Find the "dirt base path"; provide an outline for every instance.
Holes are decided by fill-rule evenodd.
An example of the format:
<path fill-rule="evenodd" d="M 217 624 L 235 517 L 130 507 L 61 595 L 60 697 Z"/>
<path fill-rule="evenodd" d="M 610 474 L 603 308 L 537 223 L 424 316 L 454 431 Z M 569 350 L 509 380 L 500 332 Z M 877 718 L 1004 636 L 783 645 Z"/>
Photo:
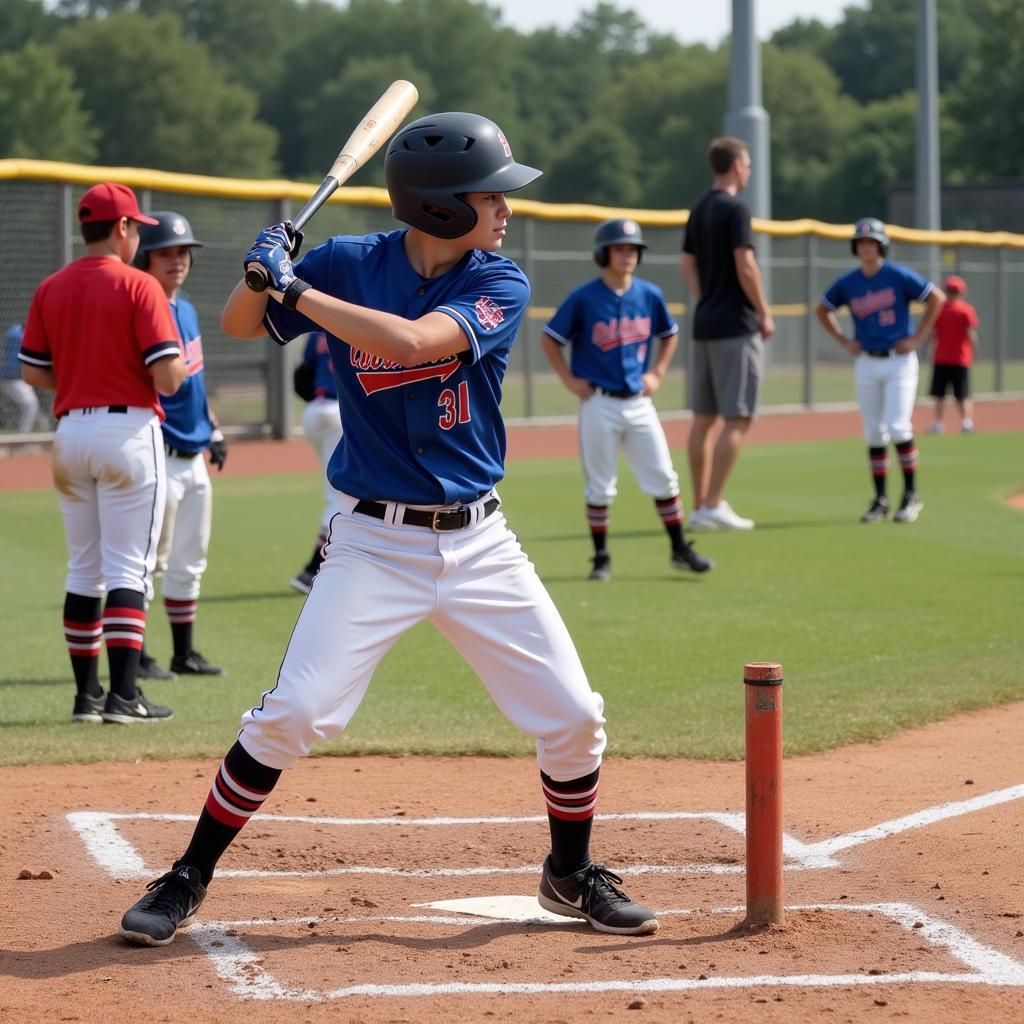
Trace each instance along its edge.
<path fill-rule="evenodd" d="M 747 444 L 778 443 L 860 436 L 860 419 L 855 407 L 831 410 L 788 412 L 766 411 L 751 428 Z M 288 441 L 232 441 L 224 476 L 237 476 L 271 474 L 320 473 L 320 466 L 309 444 L 302 437 Z M 579 450 L 575 422 L 554 424 L 547 422 L 525 424 L 521 421 L 508 427 L 508 459 L 574 457 Z M 32 454 L 12 454 L 0 460 L 0 491 L 48 488 L 52 486 L 50 454 L 46 451 Z M 1024 430 L 1024 399 L 978 400 L 975 407 L 975 422 L 979 430 L 986 432 Z M 671 449 L 685 450 L 691 421 L 687 415 L 664 421 L 665 430 Z M 924 433 L 932 422 L 931 406 L 921 403 L 914 412 L 915 432 Z M 947 413 L 947 430 L 956 429 Z"/>
<path fill-rule="evenodd" d="M 225 1022 L 249 1016 L 263 1022 L 587 1022 L 596 1020 L 761 1022 L 899 1020 L 990 1024 L 1024 1019 L 1024 771 L 1019 754 L 1024 718 L 1024 702 L 909 731 L 885 742 L 785 762 L 786 925 L 756 936 L 731 933 L 743 901 L 743 767 L 735 763 L 610 760 L 605 767 L 594 853 L 624 874 L 627 891 L 660 912 L 661 931 L 643 939 L 601 935 L 580 924 L 539 922 L 533 895 L 547 839 L 534 763 L 520 760 L 377 758 L 309 759 L 284 776 L 265 813 L 252 821 L 225 858 L 196 925 L 161 950 L 129 948 L 113 937 L 120 915 L 185 844 L 216 767 L 211 762 L 0 768 L 0 1020 L 16 1022 L 99 1021 Z M 479 899 L 516 895 L 488 919 Z M 479 902 L 438 907 L 424 904 L 475 898 Z M 16 879 L 20 871 L 52 878 Z"/>

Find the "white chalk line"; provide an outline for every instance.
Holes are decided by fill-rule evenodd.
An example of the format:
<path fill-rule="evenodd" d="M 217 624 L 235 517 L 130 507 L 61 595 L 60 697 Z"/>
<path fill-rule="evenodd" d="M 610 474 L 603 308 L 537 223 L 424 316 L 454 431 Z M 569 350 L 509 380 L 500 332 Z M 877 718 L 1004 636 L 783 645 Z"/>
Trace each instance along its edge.
<path fill-rule="evenodd" d="M 783 849 L 787 870 L 818 870 L 840 866 L 834 855 L 845 849 L 1023 798 L 1024 783 L 964 800 L 938 805 L 858 831 L 807 844 L 784 832 Z M 194 822 L 195 815 L 80 811 L 68 813 L 67 818 L 96 862 L 113 877 L 127 879 L 151 877 L 155 872 L 148 868 L 133 844 L 123 836 L 116 822 L 128 820 L 172 821 Z M 218 876 L 248 878 L 325 877 L 361 874 L 400 877 L 462 877 L 535 873 L 540 865 L 500 867 L 402 869 L 376 866 L 353 865 L 342 867 L 306 870 L 222 869 Z M 342 818 L 336 817 L 261 814 L 259 821 L 345 827 L 457 827 L 471 825 L 531 824 L 547 821 L 542 815 L 515 816 Z M 603 821 L 712 821 L 742 836 L 745 830 L 745 815 L 727 812 L 634 812 L 597 815 Z M 703 862 L 694 864 L 625 866 L 615 869 L 622 875 L 660 874 L 743 874 L 743 864 Z"/>
<path fill-rule="evenodd" d="M 914 906 L 896 901 L 870 904 L 809 904 L 786 907 L 787 912 L 822 910 L 845 912 L 874 912 L 889 918 L 911 933 L 946 951 L 972 972 L 911 971 L 882 975 L 844 974 L 764 975 L 694 979 L 665 977 L 638 980 L 608 980 L 569 982 L 456 982 L 404 984 L 360 984 L 324 991 L 284 986 L 262 966 L 264 960 L 235 933 L 240 928 L 283 928 L 327 924 L 429 923 L 445 926 L 493 927 L 504 923 L 521 928 L 524 924 L 552 925 L 551 920 L 495 920 L 461 916 L 415 915 L 383 915 L 374 917 L 300 918 L 210 922 L 194 925 L 186 933 L 209 956 L 216 972 L 234 994 L 244 999 L 320 1002 L 361 996 L 401 998 L 468 995 L 563 994 L 588 994 L 615 992 L 655 993 L 776 986 L 809 988 L 905 984 L 980 984 L 1008 987 L 1024 987 L 1024 965 L 978 942 L 958 928 L 926 915 Z M 693 914 L 694 910 L 683 908 L 659 912 L 661 916 Z M 712 913 L 742 913 L 743 907 L 716 908 Z"/>

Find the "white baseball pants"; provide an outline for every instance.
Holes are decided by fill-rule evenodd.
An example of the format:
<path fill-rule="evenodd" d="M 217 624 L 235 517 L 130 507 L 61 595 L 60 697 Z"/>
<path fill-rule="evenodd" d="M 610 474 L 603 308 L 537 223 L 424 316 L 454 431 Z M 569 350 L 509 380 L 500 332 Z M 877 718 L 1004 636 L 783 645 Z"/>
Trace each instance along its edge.
<path fill-rule="evenodd" d="M 207 554 L 211 532 L 212 508 L 212 488 L 204 456 L 201 452 L 192 459 L 170 455 L 166 457 L 167 477 L 167 493 L 163 526 L 158 547 L 156 574 L 163 576 L 162 585 L 163 596 L 172 600 L 189 601 L 199 598 L 201 577 L 207 568 Z"/>
<path fill-rule="evenodd" d="M 338 493 L 326 478 L 326 472 L 329 461 L 342 436 L 339 404 L 337 400 L 315 399 L 306 405 L 303 415 L 303 427 L 305 435 L 320 459 L 324 472 L 324 506 L 321 518 L 321 531 L 326 534 L 328 530 L 332 516 L 339 510 Z"/>
<path fill-rule="evenodd" d="M 67 592 L 89 597 L 101 597 L 114 589 L 129 589 L 152 597 L 152 576 L 164 511 L 166 488 L 165 457 L 158 419 L 151 409 L 131 407 L 124 413 L 110 413 L 103 407 L 70 411 L 59 419 L 53 446 L 53 475 L 60 502 L 68 550 Z"/>
<path fill-rule="evenodd" d="M 916 351 L 903 355 L 891 354 L 888 359 L 876 359 L 861 353 L 855 361 L 855 380 L 857 397 L 863 423 L 864 437 L 870 447 L 885 447 L 891 439 L 896 445 L 913 438 L 912 414 L 917 395 L 919 366 Z"/>
<path fill-rule="evenodd" d="M 473 505 L 478 522 L 462 530 L 436 534 L 428 528 L 399 525 L 404 506 L 389 503 L 387 522 L 352 512 L 357 500 L 340 493 L 341 510 L 332 522 L 325 560 L 306 600 L 285 653 L 275 688 L 264 695 L 261 705 L 243 715 L 239 740 L 248 753 L 262 764 L 284 770 L 309 751 L 315 741 L 333 737 L 348 724 L 364 696 L 376 666 L 401 635 L 423 620 L 430 620 L 464 657 L 507 719 L 535 740 L 539 767 L 556 781 L 574 780 L 597 770 L 606 744 L 602 698 L 591 689 L 572 640 L 554 604 L 499 510 L 482 520 L 483 499 Z"/>
<path fill-rule="evenodd" d="M 597 393 L 581 402 L 579 417 L 580 451 L 585 477 L 585 499 L 588 504 L 606 506 L 611 504 L 617 493 L 617 460 L 620 445 L 643 493 L 658 499 L 675 498 L 679 493 L 678 477 L 673 467 L 665 435 L 653 403 L 649 397 L 639 396 L 628 399 L 620 399 Z"/>

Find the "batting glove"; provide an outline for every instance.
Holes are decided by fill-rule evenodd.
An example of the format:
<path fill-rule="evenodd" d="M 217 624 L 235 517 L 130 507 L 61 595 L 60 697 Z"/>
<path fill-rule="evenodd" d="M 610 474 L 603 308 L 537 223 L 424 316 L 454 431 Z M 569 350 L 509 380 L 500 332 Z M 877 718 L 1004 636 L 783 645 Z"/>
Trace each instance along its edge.
<path fill-rule="evenodd" d="M 289 254 L 289 243 L 286 236 L 284 245 L 266 241 L 260 244 L 259 239 L 244 257 L 243 266 L 247 268 L 256 263 L 262 266 L 268 276 L 270 288 L 283 293 L 292 282 L 296 280 Z"/>
<path fill-rule="evenodd" d="M 228 448 L 226 440 L 222 432 L 219 428 L 214 428 L 208 448 L 210 455 L 210 463 L 217 467 L 218 471 L 223 471 L 224 466 L 227 456 Z"/>

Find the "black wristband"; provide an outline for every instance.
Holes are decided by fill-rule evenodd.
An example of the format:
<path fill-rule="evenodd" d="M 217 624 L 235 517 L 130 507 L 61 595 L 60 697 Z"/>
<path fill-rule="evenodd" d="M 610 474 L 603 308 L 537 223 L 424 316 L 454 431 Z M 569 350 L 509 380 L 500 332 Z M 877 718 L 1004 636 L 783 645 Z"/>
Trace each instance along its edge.
<path fill-rule="evenodd" d="M 281 303 L 286 308 L 292 310 L 296 309 L 297 302 L 301 294 L 311 287 L 308 283 L 296 277 L 288 286 L 282 295 Z"/>

